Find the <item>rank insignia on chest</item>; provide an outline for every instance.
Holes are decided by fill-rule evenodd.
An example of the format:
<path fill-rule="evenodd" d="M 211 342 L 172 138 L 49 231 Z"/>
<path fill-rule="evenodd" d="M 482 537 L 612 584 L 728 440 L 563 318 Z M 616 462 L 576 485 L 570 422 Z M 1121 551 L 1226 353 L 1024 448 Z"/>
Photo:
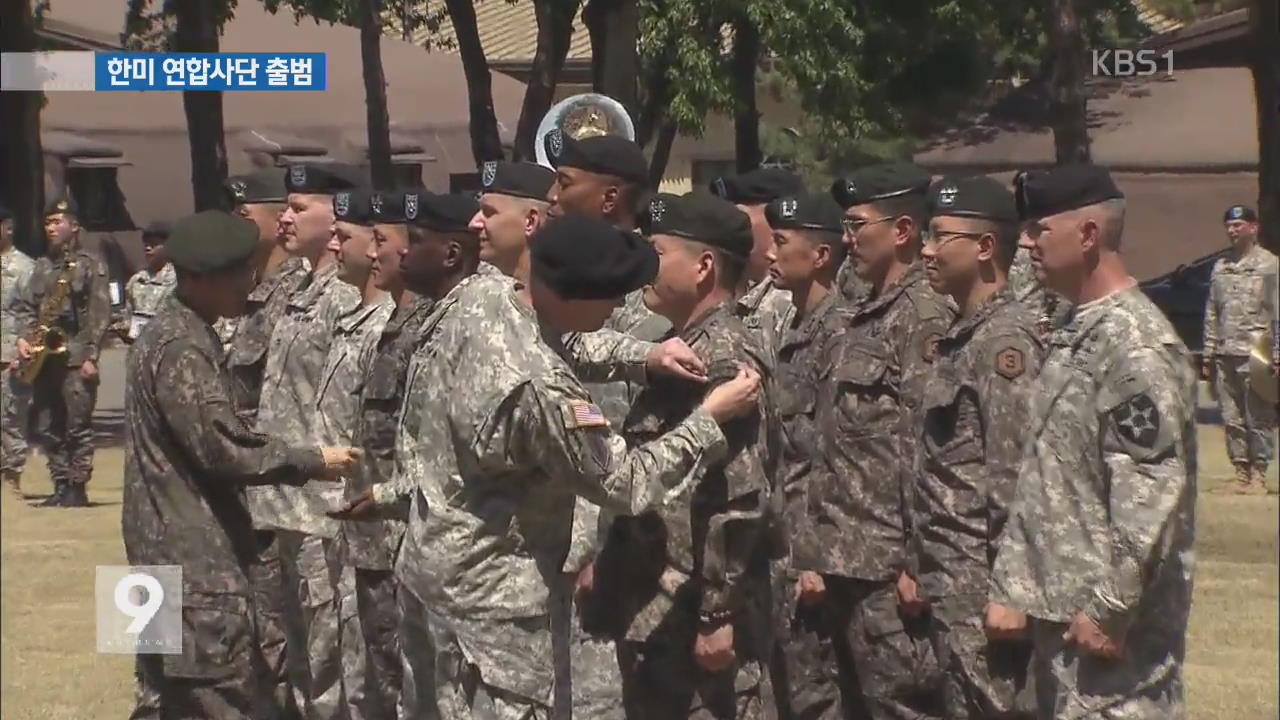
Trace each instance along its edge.
<path fill-rule="evenodd" d="M 597 405 L 588 402 L 577 400 L 568 402 L 569 421 L 571 428 L 578 428 L 607 427 L 609 424 L 602 411 Z"/>
<path fill-rule="evenodd" d="M 1019 348 L 1009 347 L 998 352 L 995 359 L 995 369 L 998 374 L 1009 380 L 1014 380 L 1025 373 L 1025 355 Z"/>

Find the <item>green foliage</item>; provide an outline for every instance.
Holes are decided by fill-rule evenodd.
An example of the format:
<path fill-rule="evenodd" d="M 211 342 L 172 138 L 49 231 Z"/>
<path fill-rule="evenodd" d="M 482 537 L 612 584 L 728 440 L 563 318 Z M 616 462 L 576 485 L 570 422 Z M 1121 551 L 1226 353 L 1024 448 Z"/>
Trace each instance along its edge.
<path fill-rule="evenodd" d="M 121 36 L 123 46 L 128 50 L 157 52 L 170 50 L 173 46 L 175 26 L 175 5 L 178 0 L 129 0 L 126 8 L 125 29 Z M 214 5 L 216 22 L 220 33 L 225 23 L 234 17 L 234 13 L 238 0 L 217 0 Z"/>

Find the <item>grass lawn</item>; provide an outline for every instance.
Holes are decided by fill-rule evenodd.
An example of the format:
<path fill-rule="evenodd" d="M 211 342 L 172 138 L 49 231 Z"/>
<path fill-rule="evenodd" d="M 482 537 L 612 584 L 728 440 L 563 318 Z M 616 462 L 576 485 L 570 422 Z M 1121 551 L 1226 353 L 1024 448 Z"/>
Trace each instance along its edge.
<path fill-rule="evenodd" d="M 125 563 L 119 523 L 123 451 L 113 448 L 99 451 L 89 496 L 98 506 L 84 510 L 36 510 L 5 491 L 0 498 L 0 716 L 6 720 L 72 720 L 128 716 L 133 702 L 132 656 L 97 654 L 93 600 L 94 566 Z M 1202 493 L 1199 504 L 1198 563 L 1186 676 L 1190 720 L 1274 720 L 1280 713 L 1279 696 L 1280 573 L 1277 563 L 1278 497 L 1231 497 Z M 1230 474 L 1219 427 L 1201 428 L 1200 461 L 1202 492 L 1219 484 Z M 43 464 L 36 458 L 24 478 L 26 493 L 43 496 L 50 490 Z"/>

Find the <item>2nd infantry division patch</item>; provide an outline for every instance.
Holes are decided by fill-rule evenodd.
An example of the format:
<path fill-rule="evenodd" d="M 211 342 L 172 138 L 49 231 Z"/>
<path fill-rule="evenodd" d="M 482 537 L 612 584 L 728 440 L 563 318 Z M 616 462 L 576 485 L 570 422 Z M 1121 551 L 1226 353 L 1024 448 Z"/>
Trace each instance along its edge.
<path fill-rule="evenodd" d="M 1007 347 L 995 355 L 995 369 L 998 374 L 1009 380 L 1014 380 L 1023 375 L 1026 369 L 1025 362 L 1025 356 L 1022 350 L 1014 347 Z"/>
<path fill-rule="evenodd" d="M 1160 420 L 1158 408 L 1152 398 L 1146 392 L 1134 396 L 1111 412 L 1119 433 L 1125 440 L 1141 448 L 1152 449 L 1155 445 L 1160 433 Z"/>

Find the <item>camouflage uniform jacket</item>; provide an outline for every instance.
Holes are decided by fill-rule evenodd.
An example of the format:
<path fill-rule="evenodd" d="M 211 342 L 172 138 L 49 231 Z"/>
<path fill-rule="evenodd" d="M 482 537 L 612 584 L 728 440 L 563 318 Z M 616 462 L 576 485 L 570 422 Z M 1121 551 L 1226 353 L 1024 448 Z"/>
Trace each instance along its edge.
<path fill-rule="evenodd" d="M 380 504 L 411 487 L 409 526 L 395 568 L 402 585 L 449 622 L 469 660 L 477 665 L 485 682 L 549 703 L 554 671 L 548 618 L 568 545 L 575 493 L 615 511 L 638 512 L 650 507 L 665 486 L 674 486 L 696 464 L 722 456 L 725 439 L 716 423 L 703 411 L 693 414 L 673 432 L 648 445 L 628 450 L 574 375 L 560 341 L 515 294 L 511 284 L 472 275 L 439 302 L 423 326 L 423 341 L 411 361 L 399 435 L 396 480 L 373 491 Z"/>
<path fill-rule="evenodd" d="M 782 340 L 778 355 L 775 389 L 778 413 L 783 435 L 783 442 L 776 485 L 779 495 L 774 504 L 782 511 L 789 544 L 797 545 L 812 540 L 808 514 L 808 486 L 814 473 L 820 448 L 815 420 L 818 384 L 827 360 L 822 353 L 827 324 L 837 317 L 837 309 L 842 301 L 838 287 L 833 287 L 819 305 L 807 316 L 793 319 Z"/>
<path fill-rule="evenodd" d="M 819 384 L 816 420 L 821 438 L 823 468 L 809 484 L 811 543 L 805 543 L 816 552 L 794 558 L 799 569 L 867 580 L 887 580 L 904 568 L 910 509 L 908 501 L 920 465 L 918 456 L 924 385 L 939 343 L 954 317 L 948 300 L 933 292 L 925 282 L 922 262 L 914 264 L 897 283 L 875 298 L 868 298 L 843 317 L 837 318 L 823 352 L 829 363 Z"/>
<path fill-rule="evenodd" d="M 912 564 L 924 598 L 934 599 L 963 595 L 985 598 L 997 542 L 1017 486 L 1023 438 L 1028 421 L 1026 399 L 1045 355 L 1031 309 L 1017 301 L 1011 289 L 1000 291 L 968 317 L 959 318 L 939 344 L 939 354 L 926 387 L 923 438 L 923 469 L 914 498 L 915 527 Z"/>
<path fill-rule="evenodd" d="M 736 377 L 739 363 L 746 363 L 762 373 L 764 391 L 757 412 L 723 427 L 730 451 L 722 461 L 698 466 L 663 496 L 660 506 L 637 517 L 619 517 L 614 523 L 596 566 L 597 589 L 604 603 L 620 609 L 628 640 L 648 640 L 659 626 L 692 628 L 700 611 L 738 613 L 767 591 L 767 569 L 769 502 L 782 440 L 768 392 L 772 385 L 770 363 L 757 344 L 759 336 L 734 315 L 734 306 L 727 302 L 712 309 L 677 334 L 707 363 L 709 384 L 692 385 L 680 380 L 655 378 L 637 398 L 622 431 L 632 448 L 651 443 L 685 423 L 712 387 Z"/>
<path fill-rule="evenodd" d="M 758 345 L 766 354 L 766 358 L 771 364 L 775 362 L 779 346 L 794 314 L 794 308 L 791 302 L 791 292 L 777 288 L 772 277 L 768 277 L 751 287 L 735 304 L 734 313 L 747 327 L 759 335 Z"/>
<path fill-rule="evenodd" d="M 72 274 L 71 289 L 61 311 L 52 324 L 59 328 L 67 339 L 64 361 L 68 367 L 78 367 L 88 360 L 97 361 L 111 318 L 111 302 L 105 265 L 96 255 L 78 248 L 74 253 L 75 270 Z M 35 261 L 29 280 L 15 297 L 12 313 L 19 337 L 29 336 L 38 321 L 41 302 L 53 289 L 61 276 L 66 258 L 65 254 L 56 259 L 41 257 Z"/>
<path fill-rule="evenodd" d="M 290 447 L 280 440 L 253 432 L 234 414 L 229 377 L 221 365 L 221 351 L 213 328 L 173 295 L 127 354 L 126 434 L 122 524 L 127 557 L 135 565 L 181 565 L 189 601 L 193 592 L 248 594 L 247 566 L 257 558 L 257 547 L 242 492 L 245 485 L 275 482 L 297 483 L 324 470 L 320 450 L 315 446 Z"/>
<path fill-rule="evenodd" d="M 342 319 L 359 304 L 359 291 L 338 278 L 338 264 L 333 264 L 317 273 L 287 300 L 284 311 L 273 332 L 265 364 L 258 420 L 258 430 L 291 442 L 314 442 L 319 436 L 317 407 L 324 365 Z M 342 488 L 331 483 L 314 483 L 301 488 L 275 486 L 251 488 L 248 494 L 250 509 L 259 528 L 289 530 L 331 537 L 337 534 L 338 523 L 323 514 L 341 502 Z"/>
<path fill-rule="evenodd" d="M 160 271 L 154 274 L 146 269 L 138 271 L 127 282 L 125 288 L 125 312 L 129 323 L 129 337 L 136 339 L 148 320 L 156 315 L 163 302 L 173 291 L 176 284 L 176 274 L 172 264 L 166 263 Z"/>
<path fill-rule="evenodd" d="M 416 297 L 406 307 L 394 309 L 375 342 L 365 348 L 365 354 L 357 362 L 360 367 L 369 368 L 360 401 L 359 436 L 365 454 L 358 472 L 347 484 L 347 500 L 354 499 L 378 484 L 390 481 L 394 476 L 397 431 L 405 398 L 406 381 L 410 359 L 420 340 L 420 330 L 434 303 L 429 298 Z M 403 523 L 395 520 L 343 522 L 341 528 L 347 542 L 350 557 L 355 566 L 368 569 L 390 570 L 403 528 Z"/>
<path fill-rule="evenodd" d="M 846 256 L 837 273 L 836 285 L 846 306 L 854 306 L 866 298 L 869 293 L 868 283 L 856 274 L 851 254 Z"/>
<path fill-rule="evenodd" d="M 1280 286 L 1280 260 L 1266 249 L 1256 245 L 1250 252 L 1239 258 L 1225 257 L 1218 260 L 1212 269 L 1210 291 L 1204 314 L 1204 355 L 1245 356 L 1250 354 L 1255 333 L 1268 332 L 1280 314 Z"/>
<path fill-rule="evenodd" d="M 1192 587 L 1196 455 L 1195 396 L 1197 378 L 1187 351 L 1162 313 L 1135 287 L 1078 307 L 1069 322 L 1051 337 L 1049 353 L 1032 394 L 1018 488 L 993 569 L 991 599 L 1039 619 L 1065 623 L 1082 610 L 1114 638 L 1141 624 L 1144 636 L 1155 635 L 1180 644 L 1186 626 Z"/>
<path fill-rule="evenodd" d="M 31 258 L 14 246 L 0 255 L 0 364 L 7 364 L 16 358 L 16 343 L 21 331 L 14 313 L 17 297 L 25 292 L 25 287 L 29 283 L 35 264 Z"/>
<path fill-rule="evenodd" d="M 306 280 L 308 275 L 306 261 L 295 257 L 287 260 L 277 268 L 275 273 L 263 279 L 249 294 L 244 313 L 238 318 L 222 324 L 223 330 L 219 332 L 227 349 L 226 363 L 232 378 L 238 412 L 251 426 L 256 424 L 267 352 L 275 326 L 284 313 L 285 305 L 289 298 Z"/>
<path fill-rule="evenodd" d="M 1033 311 L 1035 315 L 1036 328 L 1043 340 L 1055 329 L 1062 325 L 1070 311 L 1070 304 L 1058 294 L 1046 289 L 1036 275 L 1029 249 L 1019 247 L 1009 271 L 1009 287 L 1015 298 Z"/>

